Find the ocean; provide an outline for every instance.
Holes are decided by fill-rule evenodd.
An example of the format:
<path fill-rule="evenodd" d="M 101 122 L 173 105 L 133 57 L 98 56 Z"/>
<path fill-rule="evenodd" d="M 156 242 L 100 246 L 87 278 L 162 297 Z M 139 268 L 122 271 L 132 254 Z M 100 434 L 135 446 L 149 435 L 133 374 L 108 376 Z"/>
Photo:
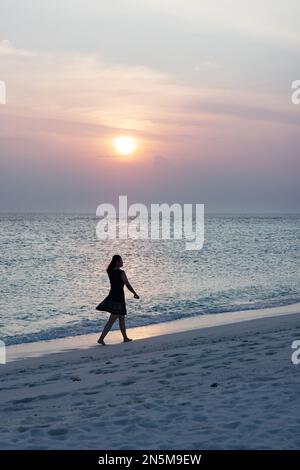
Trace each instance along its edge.
<path fill-rule="evenodd" d="M 292 304 L 300 301 L 300 215 L 205 215 L 205 242 L 201 251 L 186 251 L 184 240 L 121 240 L 99 241 L 96 236 L 97 217 L 89 215 L 19 215 L 1 214 L 0 219 L 0 273 L 0 339 L 5 341 L 7 345 L 44 340 L 97 332 L 101 330 L 109 314 L 96 311 L 95 307 L 107 294 L 110 288 L 105 268 L 114 253 L 122 255 L 127 277 L 140 296 L 140 300 L 133 299 L 131 293 L 127 291 L 127 326 L 131 327 L 202 315 Z"/>

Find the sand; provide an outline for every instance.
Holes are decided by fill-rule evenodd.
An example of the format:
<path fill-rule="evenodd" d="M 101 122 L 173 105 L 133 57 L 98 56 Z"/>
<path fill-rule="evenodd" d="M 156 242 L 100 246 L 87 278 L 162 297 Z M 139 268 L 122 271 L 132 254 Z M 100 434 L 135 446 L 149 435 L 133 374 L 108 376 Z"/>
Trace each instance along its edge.
<path fill-rule="evenodd" d="M 55 344 L 64 352 L 54 353 L 54 344 L 32 348 L 32 345 L 8 348 L 8 364 L 0 366 L 1 383 L 0 390 L 1 411 L 0 432 L 0 449 L 250 449 L 296 449 L 300 447 L 300 405 L 299 382 L 300 367 L 291 362 L 291 343 L 300 338 L 300 304 L 293 307 L 223 315 L 218 319 L 212 315 L 198 323 L 201 319 L 192 319 L 190 331 L 175 332 L 179 326 L 161 325 L 160 329 L 164 334 L 155 335 L 150 326 L 148 338 L 144 328 L 139 330 L 141 339 L 121 345 L 119 333 L 114 332 L 111 337 L 113 344 L 107 347 L 93 346 L 97 335 L 67 340 L 63 349 L 61 341 Z M 75 347 L 77 341 L 79 347 L 68 352 L 66 344 Z M 129 334 L 136 338 L 138 329 L 133 329 Z M 188 320 L 180 324 L 187 328 Z M 35 357 L 29 357 L 31 348 Z"/>

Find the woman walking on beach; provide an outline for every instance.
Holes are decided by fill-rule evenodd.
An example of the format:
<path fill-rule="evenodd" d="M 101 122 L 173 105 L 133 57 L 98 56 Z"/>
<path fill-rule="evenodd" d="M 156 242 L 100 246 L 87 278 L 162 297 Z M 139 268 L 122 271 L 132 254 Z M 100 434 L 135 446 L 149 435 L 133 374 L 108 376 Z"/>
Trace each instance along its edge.
<path fill-rule="evenodd" d="M 110 330 L 116 320 L 119 319 L 119 326 L 125 343 L 133 340 L 127 337 L 125 321 L 126 309 L 124 290 L 124 285 L 134 294 L 134 298 L 139 299 L 139 297 L 129 282 L 125 272 L 120 269 L 124 264 L 120 255 L 114 255 L 107 269 L 108 274 L 111 286 L 109 294 L 96 308 L 97 310 L 109 312 L 111 315 L 103 330 L 98 342 L 101 345 L 105 346 L 104 338 Z"/>

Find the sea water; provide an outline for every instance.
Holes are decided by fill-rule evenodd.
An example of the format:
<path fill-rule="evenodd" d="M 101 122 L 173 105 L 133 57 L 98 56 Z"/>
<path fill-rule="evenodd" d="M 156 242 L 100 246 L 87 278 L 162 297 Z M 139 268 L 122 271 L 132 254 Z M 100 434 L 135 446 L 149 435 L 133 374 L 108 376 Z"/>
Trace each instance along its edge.
<path fill-rule="evenodd" d="M 202 250 L 186 251 L 184 240 L 119 240 L 99 241 L 96 236 L 97 217 L 89 215 L 0 215 L 0 303 L 0 339 L 9 344 L 29 342 L 97 332 L 102 328 L 109 314 L 96 311 L 95 307 L 109 292 L 109 283 L 105 269 L 113 254 L 120 254 L 124 261 L 124 268 L 131 283 L 140 296 L 140 300 L 133 299 L 131 293 L 127 291 L 127 323 L 129 327 L 161 322 L 193 316 L 292 304 L 300 301 L 300 266 L 299 261 L 300 243 L 300 215 L 205 215 L 205 241 Z"/>

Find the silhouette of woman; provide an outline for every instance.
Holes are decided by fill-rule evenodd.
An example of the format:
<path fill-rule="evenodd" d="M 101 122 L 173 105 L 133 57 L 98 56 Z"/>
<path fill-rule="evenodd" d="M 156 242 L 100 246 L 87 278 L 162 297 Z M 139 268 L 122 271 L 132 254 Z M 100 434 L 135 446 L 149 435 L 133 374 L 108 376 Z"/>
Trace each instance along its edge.
<path fill-rule="evenodd" d="M 101 345 L 105 346 L 104 338 L 110 330 L 116 320 L 119 319 L 119 326 L 125 343 L 133 340 L 127 337 L 125 320 L 126 310 L 126 306 L 124 292 L 124 285 L 134 294 L 134 298 L 139 299 L 139 297 L 129 282 L 126 275 L 125 271 L 119 269 L 124 265 L 120 255 L 114 255 L 107 269 L 108 274 L 111 286 L 109 294 L 96 308 L 96 310 L 109 312 L 111 315 L 103 330 L 98 342 Z"/>

